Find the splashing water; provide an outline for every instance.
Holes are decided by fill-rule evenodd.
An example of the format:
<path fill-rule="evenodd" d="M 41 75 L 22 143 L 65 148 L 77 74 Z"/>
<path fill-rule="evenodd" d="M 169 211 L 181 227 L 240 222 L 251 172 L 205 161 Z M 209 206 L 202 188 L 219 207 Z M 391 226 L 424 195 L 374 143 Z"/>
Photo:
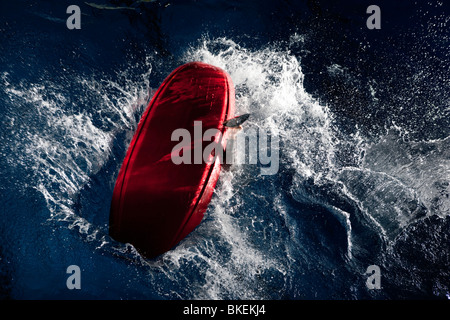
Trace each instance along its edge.
<path fill-rule="evenodd" d="M 10 105 L 15 105 L 2 121 L 10 134 L 0 152 L 10 170 L 21 173 L 15 187 L 23 193 L 33 190 L 41 195 L 45 202 L 44 218 L 37 223 L 64 234 L 70 243 L 52 248 L 56 257 L 65 256 L 67 247 L 76 246 L 82 253 L 75 252 L 63 262 L 78 258 L 98 266 L 105 274 L 100 280 L 107 281 L 111 296 L 182 299 L 258 299 L 355 297 L 351 283 L 359 283 L 362 265 L 382 252 L 384 243 L 393 246 L 397 237 L 413 223 L 430 215 L 447 216 L 449 211 L 448 138 L 430 141 L 408 142 L 395 129 L 378 141 L 369 140 L 356 128 L 353 133 L 344 133 L 335 122 L 336 116 L 304 90 L 301 60 L 276 46 L 251 51 L 226 38 L 203 40 L 186 51 L 180 62 L 202 61 L 222 68 L 230 74 L 236 89 L 237 114 L 252 113 L 245 126 L 278 135 L 280 139 L 280 169 L 276 175 L 260 176 L 258 165 L 242 164 L 222 171 L 214 196 L 201 225 L 175 248 L 155 260 L 144 260 L 131 245 L 115 243 L 107 234 L 110 195 L 124 155 L 144 108 L 150 97 L 151 55 L 146 62 L 147 72 L 136 78 L 132 67 L 118 74 L 115 80 L 80 76 L 70 81 L 71 89 L 79 93 L 76 101 L 67 87 L 68 79 L 44 79 L 39 83 L 10 84 L 7 72 L 2 75 L 4 91 Z M 113 283 L 107 278 L 117 274 L 124 278 Z M 105 294 L 100 288 L 93 288 L 92 294 Z M 38 226 L 37 233 L 45 231 L 44 226 Z M 17 287 L 28 287 L 25 280 Z M 330 66 L 330 72 L 336 72 L 336 67 Z M 46 242 L 36 236 L 37 241 Z"/>

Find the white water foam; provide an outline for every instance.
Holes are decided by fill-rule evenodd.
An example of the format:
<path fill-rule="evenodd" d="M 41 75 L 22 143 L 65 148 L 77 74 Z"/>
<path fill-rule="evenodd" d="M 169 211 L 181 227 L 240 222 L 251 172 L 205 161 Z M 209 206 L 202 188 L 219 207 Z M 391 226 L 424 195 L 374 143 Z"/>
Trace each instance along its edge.
<path fill-rule="evenodd" d="M 142 76 L 142 84 L 131 83 L 126 80 L 127 72 L 117 75 L 117 80 L 124 80 L 125 86 L 108 79 L 91 79 L 80 77 L 70 78 L 71 85 L 81 92 L 76 101 L 72 101 L 74 93 L 64 85 L 69 79 L 62 79 L 58 82 L 53 79 L 43 79 L 38 83 L 22 83 L 14 85 L 7 81 L 7 74 L 3 77 L 6 94 L 11 102 L 17 109 L 9 114 L 11 127 L 10 144 L 15 150 L 9 157 L 10 166 L 23 168 L 29 173 L 27 186 L 37 190 L 43 195 L 50 213 L 48 221 L 68 223 L 68 229 L 77 229 L 88 241 L 97 240 L 101 244 L 106 242 L 105 234 L 100 232 L 96 226 L 74 211 L 74 202 L 81 189 L 89 182 L 91 176 L 98 172 L 111 155 L 111 146 L 115 135 L 119 131 L 127 131 L 130 140 L 137 124 L 134 116 L 136 109 L 148 99 L 148 78 L 151 68 L 149 68 L 149 73 Z M 90 111 L 83 111 L 85 103 L 88 110 L 94 103 L 96 108 Z M 24 121 L 26 125 L 17 125 Z M 107 95 L 113 91 L 115 95 Z"/>
<path fill-rule="evenodd" d="M 353 242 L 352 237 L 351 213 L 325 197 L 306 191 L 302 185 L 310 180 L 316 188 L 331 184 L 335 194 L 345 198 L 347 202 L 352 203 L 372 227 L 378 228 L 380 237 L 390 242 L 411 223 L 428 214 L 448 215 L 448 178 L 449 167 L 446 154 L 448 140 L 416 143 L 394 143 L 388 135 L 379 142 L 373 142 L 362 136 L 358 128 L 351 134 L 343 134 L 334 122 L 333 114 L 305 91 L 300 61 L 286 51 L 273 47 L 252 51 L 242 47 L 228 38 L 206 39 L 186 54 L 186 61 L 199 60 L 222 68 L 230 74 L 236 88 L 236 106 L 238 114 L 247 113 L 253 114 L 246 125 L 278 134 L 282 145 L 282 156 L 283 170 L 293 169 L 295 174 L 291 190 L 293 196 L 299 200 L 322 205 L 336 216 L 347 232 L 347 257 L 352 259 Z M 235 174 L 233 186 L 246 182 L 244 175 Z M 218 213 L 226 204 L 219 201 L 220 205 L 209 211 Z M 335 65 L 329 68 L 334 72 L 344 72 Z M 339 153 L 348 149 L 345 160 Z M 420 176 L 427 171 L 427 177 Z M 424 150 L 421 156 L 419 150 Z"/>
<path fill-rule="evenodd" d="M 202 61 L 220 67 L 230 74 L 236 89 L 236 114 L 251 113 L 251 118 L 244 124 L 248 128 L 255 128 L 280 137 L 285 153 L 281 155 L 284 169 L 292 169 L 304 179 L 311 177 L 318 179 L 318 175 L 325 175 L 333 160 L 333 136 L 330 128 L 332 119 L 326 107 L 321 105 L 305 92 L 303 85 L 303 75 L 298 59 L 288 53 L 273 47 L 255 51 L 247 50 L 226 37 L 213 40 L 205 39 L 200 45 L 192 48 L 185 55 L 185 61 Z M 206 285 L 194 293 L 197 298 L 267 298 L 267 291 L 264 287 L 270 286 L 270 279 L 277 277 L 284 287 L 288 285 L 287 274 L 295 260 L 290 250 L 291 245 L 279 237 L 280 228 L 288 228 L 294 242 L 296 238 L 296 224 L 287 214 L 280 197 L 282 191 L 264 181 L 261 176 L 254 172 L 252 166 L 242 165 L 228 171 L 222 171 L 216 194 L 208 210 L 207 219 L 194 233 L 206 236 L 204 228 L 213 229 L 221 245 L 229 248 L 230 256 L 224 263 L 214 250 L 208 251 L 206 274 Z M 276 221 L 264 221 L 267 213 L 262 216 L 254 215 L 249 207 L 252 202 L 261 202 L 267 207 L 263 210 L 273 211 L 273 215 L 282 221 L 283 227 L 279 226 Z M 279 247 L 283 261 L 272 257 L 259 243 L 267 241 L 269 250 Z M 268 189 L 264 194 L 245 191 L 245 186 L 259 184 Z M 165 256 L 180 259 L 181 248 L 184 248 L 183 244 Z"/>

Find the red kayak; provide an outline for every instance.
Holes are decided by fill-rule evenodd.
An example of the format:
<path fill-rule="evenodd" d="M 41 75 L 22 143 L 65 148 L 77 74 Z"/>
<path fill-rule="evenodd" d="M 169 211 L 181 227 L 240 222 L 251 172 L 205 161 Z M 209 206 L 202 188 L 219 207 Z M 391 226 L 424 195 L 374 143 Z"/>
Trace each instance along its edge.
<path fill-rule="evenodd" d="M 200 223 L 211 199 L 220 171 L 220 159 L 216 157 L 215 161 L 192 164 L 185 163 L 175 164 L 171 156 L 178 142 L 171 139 L 172 133 L 178 129 L 188 130 L 193 138 L 200 122 L 202 133 L 209 129 L 217 129 L 223 136 L 221 143 L 225 149 L 226 139 L 224 122 L 234 116 L 234 87 L 228 74 L 219 68 L 201 62 L 193 62 L 178 67 L 165 79 L 151 100 L 141 119 L 120 170 L 113 193 L 110 216 L 110 234 L 115 240 L 126 243 L 131 243 L 144 257 L 153 258 L 173 248 Z M 197 142 L 204 148 L 206 141 L 192 141 L 191 149 Z"/>

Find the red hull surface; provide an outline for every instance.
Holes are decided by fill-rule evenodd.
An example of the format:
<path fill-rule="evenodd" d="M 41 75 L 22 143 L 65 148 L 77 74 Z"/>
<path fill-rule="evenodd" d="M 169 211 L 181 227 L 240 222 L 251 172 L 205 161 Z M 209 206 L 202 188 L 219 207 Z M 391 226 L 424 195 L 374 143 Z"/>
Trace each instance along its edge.
<path fill-rule="evenodd" d="M 202 134 L 209 129 L 215 129 L 223 135 L 222 144 L 225 148 L 226 138 L 226 128 L 222 123 L 234 116 L 234 88 L 230 77 L 221 69 L 204 63 L 193 62 L 178 67 L 162 83 L 144 112 L 118 175 L 112 197 L 110 217 L 110 235 L 118 241 L 133 244 L 140 253 L 149 258 L 155 257 L 173 248 L 200 223 L 211 199 L 220 171 L 220 162 L 218 157 L 215 161 L 192 164 L 182 163 L 177 165 L 172 160 L 172 151 L 179 141 L 171 141 L 172 133 L 177 129 L 187 129 L 191 135 L 191 150 L 196 144 L 203 147 L 211 142 L 195 141 L 194 121 L 201 121 Z"/>

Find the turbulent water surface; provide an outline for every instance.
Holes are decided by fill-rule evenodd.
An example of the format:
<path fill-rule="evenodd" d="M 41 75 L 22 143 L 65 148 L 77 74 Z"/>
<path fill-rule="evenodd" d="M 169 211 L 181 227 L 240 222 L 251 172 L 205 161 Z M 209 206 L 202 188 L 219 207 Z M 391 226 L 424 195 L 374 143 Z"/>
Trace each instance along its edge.
<path fill-rule="evenodd" d="M 81 30 L 68 30 L 66 9 L 73 1 L 3 1 L 0 5 L 0 140 L 0 297 L 6 299 L 52 299 L 56 298 L 111 299 L 345 299 L 450 298 L 450 147 L 450 99 L 449 8 L 443 1 L 390 3 L 380 0 L 382 30 L 369 30 L 366 25 L 368 1 L 349 1 L 339 5 L 329 1 L 230 1 L 112 1 L 80 2 Z M 200 226 L 174 249 L 151 261 L 140 256 L 131 245 L 116 242 L 108 236 L 109 207 L 115 180 L 138 121 L 156 88 L 174 68 L 189 61 L 203 61 L 227 70 L 235 85 L 237 114 L 251 113 L 244 130 L 261 130 L 279 138 L 279 166 L 277 174 L 261 175 L 260 164 L 237 164 L 222 172 L 212 200 Z M 76 265 L 81 268 L 82 290 L 67 290 L 67 266 Z M 369 265 L 380 266 L 381 290 L 370 289 L 365 285 Z"/>

